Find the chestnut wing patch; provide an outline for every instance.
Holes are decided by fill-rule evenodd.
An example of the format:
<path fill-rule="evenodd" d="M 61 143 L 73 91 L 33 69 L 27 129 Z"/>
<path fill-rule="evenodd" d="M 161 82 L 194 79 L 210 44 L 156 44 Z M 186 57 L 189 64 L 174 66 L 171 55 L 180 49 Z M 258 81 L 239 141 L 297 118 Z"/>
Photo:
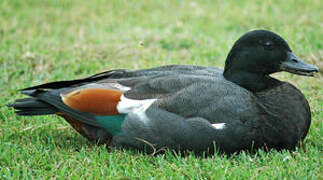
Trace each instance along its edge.
<path fill-rule="evenodd" d="M 83 112 L 87 112 L 93 114 L 96 121 L 101 127 L 112 135 L 118 135 L 122 130 L 122 125 L 128 113 L 132 113 L 138 120 L 144 122 L 146 125 L 150 121 L 146 114 L 146 110 L 158 99 L 149 99 L 139 100 L 126 98 L 121 90 L 102 88 L 85 88 L 83 89 L 77 89 L 66 92 L 61 94 L 61 98 L 64 104 L 69 107 L 76 110 Z M 80 128 L 77 126 L 73 127 L 78 130 Z M 83 135 L 85 133 L 82 131 Z"/>
<path fill-rule="evenodd" d="M 61 94 L 62 100 L 64 104 L 73 109 L 78 110 L 82 112 L 86 112 L 91 113 L 97 115 L 117 115 L 119 114 L 117 110 L 117 104 L 119 103 L 121 95 L 123 94 L 123 92 L 119 90 L 99 88 L 90 88 L 88 89 L 80 89 L 70 92 L 66 94 Z"/>

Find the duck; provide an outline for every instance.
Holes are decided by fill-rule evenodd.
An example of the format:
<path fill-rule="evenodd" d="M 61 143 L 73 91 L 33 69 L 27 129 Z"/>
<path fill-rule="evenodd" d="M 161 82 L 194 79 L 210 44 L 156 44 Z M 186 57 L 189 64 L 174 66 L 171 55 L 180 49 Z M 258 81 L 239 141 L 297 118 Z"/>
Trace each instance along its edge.
<path fill-rule="evenodd" d="M 90 141 L 119 149 L 131 149 L 147 152 L 155 152 L 161 149 L 168 149 L 181 152 L 188 151 L 196 153 L 225 153 L 230 154 L 243 151 L 254 151 L 259 149 L 270 150 L 295 150 L 299 142 L 303 141 L 307 134 L 311 123 L 311 113 L 309 103 L 300 90 L 290 83 L 281 81 L 270 75 L 274 73 L 284 71 L 298 75 L 313 76 L 319 70 L 316 66 L 306 63 L 294 54 L 287 42 L 279 35 L 268 30 L 260 30 L 247 31 L 236 41 L 227 56 L 223 70 L 219 68 L 190 65 L 170 65 L 147 69 L 134 70 L 124 69 L 110 70 L 81 79 L 51 82 L 23 89 L 21 93 L 30 97 L 19 99 L 7 106 L 15 109 L 15 113 L 20 116 L 57 115 L 65 119 L 71 126 L 75 130 Z"/>

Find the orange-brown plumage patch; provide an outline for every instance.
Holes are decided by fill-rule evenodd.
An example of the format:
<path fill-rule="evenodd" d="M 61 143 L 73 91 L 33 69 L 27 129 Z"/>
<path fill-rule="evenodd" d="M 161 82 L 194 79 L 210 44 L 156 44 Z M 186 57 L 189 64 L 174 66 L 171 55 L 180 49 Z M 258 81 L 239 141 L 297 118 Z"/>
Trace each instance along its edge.
<path fill-rule="evenodd" d="M 64 103 L 65 104 L 70 107 L 79 111 L 92 113 L 98 115 L 115 115 L 119 114 L 117 110 L 117 105 L 120 100 L 120 96 L 122 95 L 122 91 L 115 90 L 109 89 L 92 88 L 90 89 L 86 89 L 76 90 L 67 94 L 61 96 Z"/>

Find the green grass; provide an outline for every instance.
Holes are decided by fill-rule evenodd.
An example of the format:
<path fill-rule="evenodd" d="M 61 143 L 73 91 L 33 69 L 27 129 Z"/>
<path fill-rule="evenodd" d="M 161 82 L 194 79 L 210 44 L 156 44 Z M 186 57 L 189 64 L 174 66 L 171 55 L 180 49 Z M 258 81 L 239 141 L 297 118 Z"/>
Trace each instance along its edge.
<path fill-rule="evenodd" d="M 294 152 L 278 152 L 274 151 L 267 153 L 259 151 L 255 154 L 244 153 L 230 157 L 217 155 L 207 158 L 200 158 L 193 156 L 181 157 L 168 153 L 154 157 L 131 151 L 108 150 L 102 146 L 97 146 L 88 142 L 74 131 L 65 121 L 55 116 L 33 117 L 18 117 L 4 105 L 21 96 L 16 89 L 51 81 L 84 77 L 105 70 L 119 68 L 130 68 L 135 69 L 152 67 L 170 64 L 185 64 L 222 67 L 226 56 L 233 43 L 240 35 L 252 29 L 263 28 L 275 31 L 287 40 L 296 54 L 306 61 L 323 68 L 323 29 L 322 25 L 323 9 L 321 0 L 295 0 L 247 1 L 200 0 L 192 1 L 120 1 L 54 0 L 50 1 L 40 0 L 0 0 L 0 174 L 0 179 L 53 179 L 57 178 L 112 179 L 118 178 L 133 179 L 163 178 L 186 179 L 323 179 L 323 137 L 323 100 L 322 73 L 315 78 L 302 77 L 280 72 L 275 76 L 283 80 L 288 80 L 300 88 L 310 102 L 312 113 L 312 125 L 305 142 L 306 153 L 300 149 Z"/>

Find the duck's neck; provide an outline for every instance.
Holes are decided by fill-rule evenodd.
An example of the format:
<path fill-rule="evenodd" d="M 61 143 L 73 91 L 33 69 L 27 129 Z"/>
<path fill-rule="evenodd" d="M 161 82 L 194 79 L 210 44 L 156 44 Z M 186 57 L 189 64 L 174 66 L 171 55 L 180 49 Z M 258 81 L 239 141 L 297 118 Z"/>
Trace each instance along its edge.
<path fill-rule="evenodd" d="M 233 72 L 229 70 L 230 71 L 225 71 L 223 75 L 226 79 L 239 85 L 250 91 L 254 92 L 258 92 L 267 89 L 269 89 L 276 86 L 280 84 L 280 81 L 269 76 L 270 75 L 263 74 L 246 72 L 240 71 L 240 72 L 235 71 Z"/>

